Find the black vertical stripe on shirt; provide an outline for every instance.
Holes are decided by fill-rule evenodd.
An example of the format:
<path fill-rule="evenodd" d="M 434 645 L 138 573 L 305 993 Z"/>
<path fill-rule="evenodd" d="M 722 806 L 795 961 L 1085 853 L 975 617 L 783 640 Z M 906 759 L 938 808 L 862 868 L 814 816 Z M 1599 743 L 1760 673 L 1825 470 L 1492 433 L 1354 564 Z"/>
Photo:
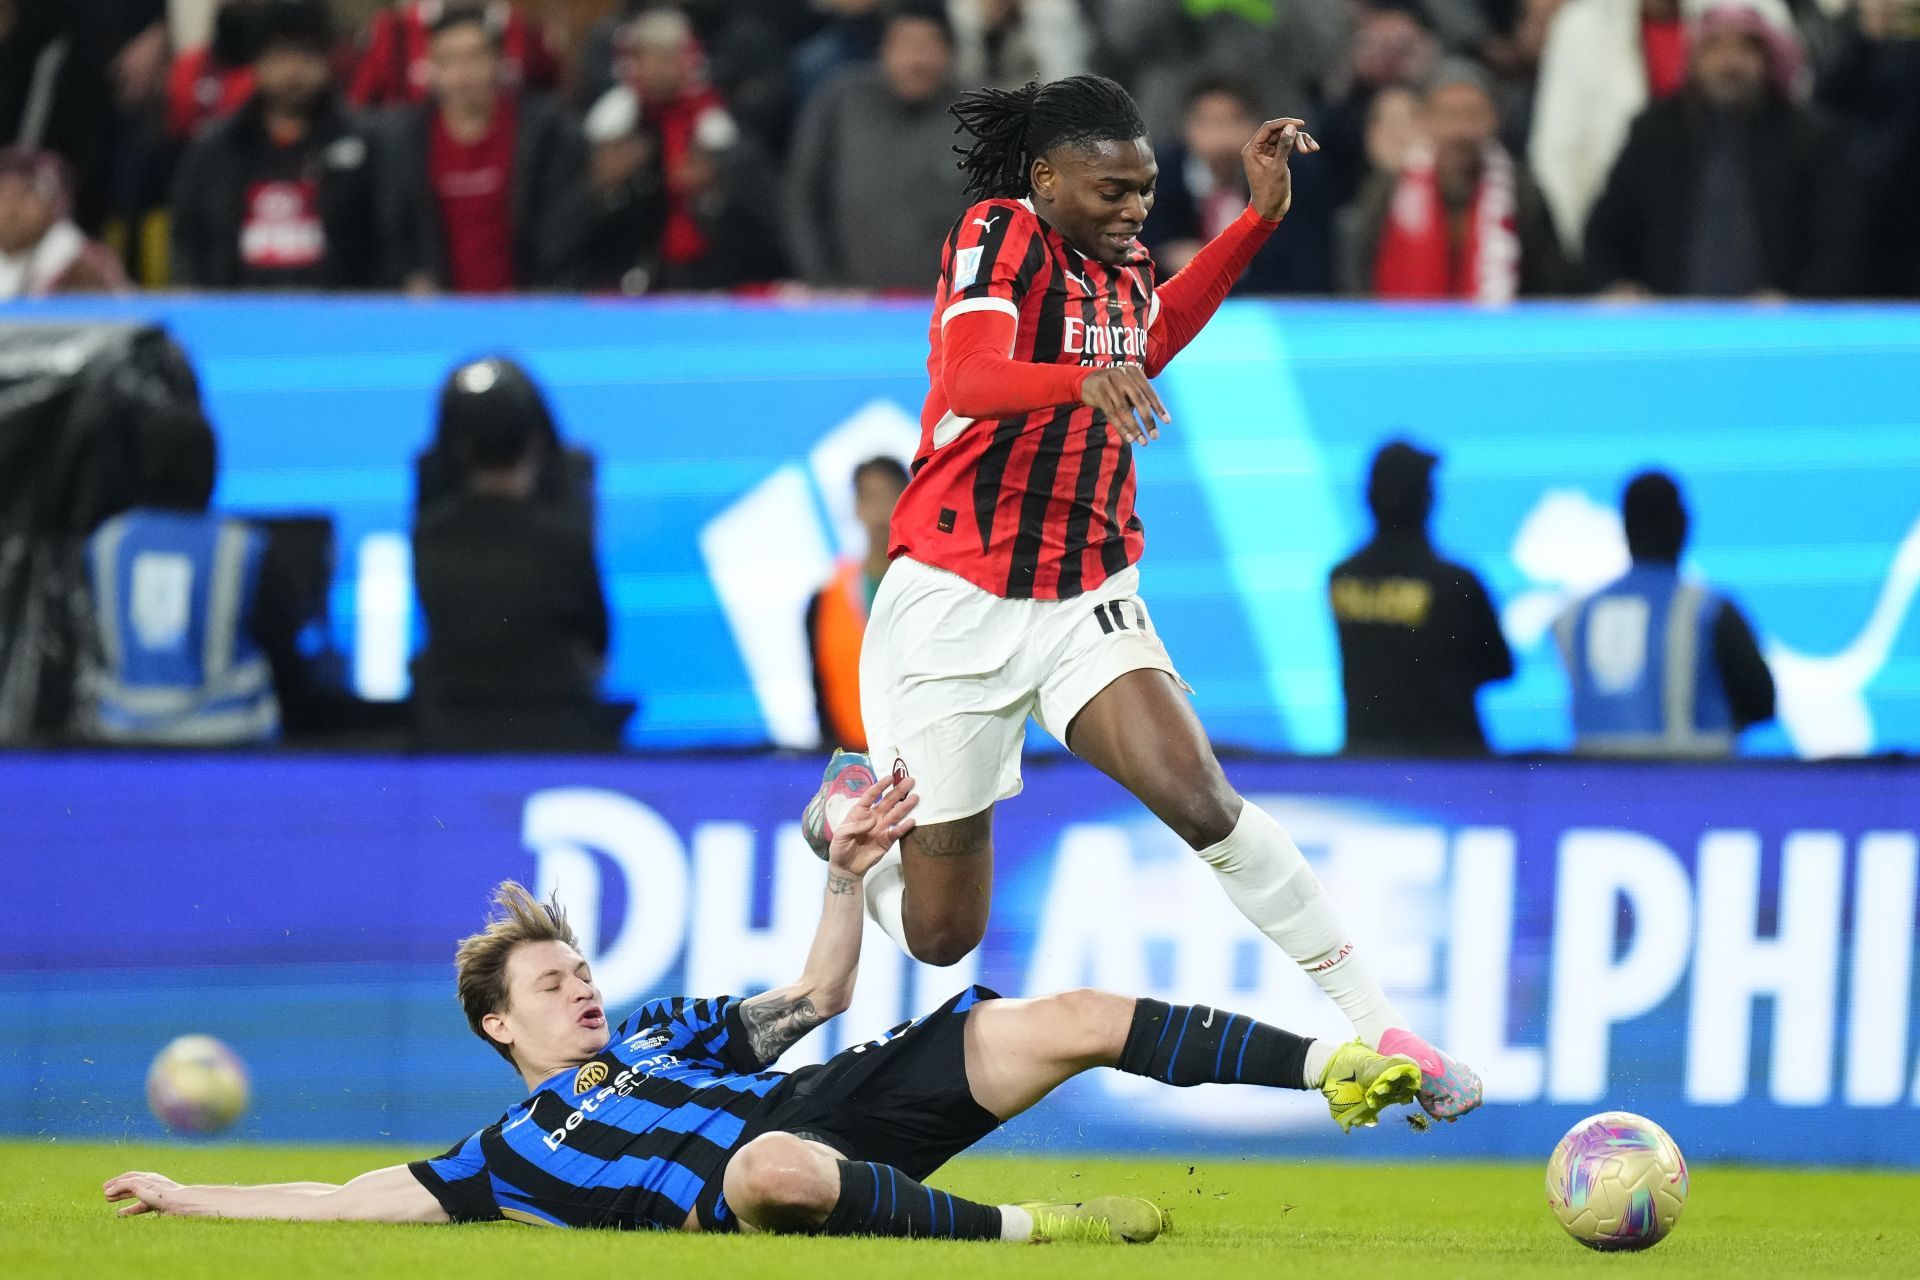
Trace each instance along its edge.
<path fill-rule="evenodd" d="M 1077 405 L 1058 405 L 1041 429 L 1041 438 L 1033 450 L 1033 464 L 1027 467 L 1027 490 L 1020 498 L 1020 528 L 1014 532 L 1014 548 L 1006 566 L 1006 596 L 1017 601 L 1030 601 L 1041 567 L 1041 551 L 1046 543 L 1046 518 L 1054 500 L 1054 484 L 1060 475 L 1060 456 L 1065 450 Z M 1060 315 L 1051 330 L 1064 338 L 1069 307 L 1079 310 L 1079 320 L 1088 326 L 1100 322 L 1100 297 L 1092 286 L 1095 271 L 1083 260 L 1080 277 L 1087 281 L 1087 294 L 1076 301 L 1068 295 L 1069 281 L 1064 272 L 1056 275 L 1045 297 L 1049 304 L 1057 296 Z M 1040 329 L 1045 335 L 1049 328 L 1044 321 Z"/>
<path fill-rule="evenodd" d="M 1056 595 L 1062 600 L 1080 594 L 1084 575 L 1084 561 L 1088 543 L 1088 535 L 1095 507 L 1097 485 L 1109 437 L 1109 428 L 1103 416 L 1094 414 L 1086 427 L 1086 442 L 1065 529 L 1065 548 Z"/>
<path fill-rule="evenodd" d="M 1062 453 L 1077 406 L 1061 406 L 1056 408 L 1042 429 L 1034 454 L 1020 508 L 1019 522 L 1010 558 L 1006 592 L 1007 598 L 1033 598 L 1045 528 Z"/>
<path fill-rule="evenodd" d="M 1087 415 L 1084 449 L 1071 503 L 1067 512 L 1063 539 L 1064 549 L 1055 596 L 1063 600 L 1081 593 L 1084 574 L 1084 554 L 1093 511 L 1099 474 L 1101 470 L 1110 428 L 1104 413 L 1093 411 Z M 1104 323 L 1105 297 L 1089 298 L 1085 308 L 1088 324 Z"/>
<path fill-rule="evenodd" d="M 1048 364 L 1059 363 L 1064 344 L 1068 283 L 1063 272 L 1057 270 L 1052 273 L 1041 297 L 1041 303 L 1035 318 L 1034 345 L 1028 359 L 1035 363 Z M 1036 248 L 1044 257 L 1049 251 L 1047 240 L 1050 233 L 1043 230 L 1033 237 Z"/>
<path fill-rule="evenodd" d="M 996 426 L 992 440 L 983 452 L 976 466 L 973 487 L 974 511 L 983 555 L 989 552 L 999 496 L 1012 451 L 1026 420 L 1024 416 L 1000 421 Z"/>
<path fill-rule="evenodd" d="M 1118 457 L 1109 483 L 1105 500 L 1105 521 L 1110 534 L 1101 547 L 1102 565 L 1107 577 L 1119 572 L 1127 566 L 1125 531 L 1121 527 L 1117 517 L 1119 500 L 1132 465 L 1130 444 L 1123 438 L 1118 443 Z"/>
<path fill-rule="evenodd" d="M 1017 306 L 1031 288 L 1047 259 L 1047 248 L 1043 235 L 1036 231 L 1026 237 L 1022 259 L 1012 286 L 1021 297 L 1015 301 Z"/>

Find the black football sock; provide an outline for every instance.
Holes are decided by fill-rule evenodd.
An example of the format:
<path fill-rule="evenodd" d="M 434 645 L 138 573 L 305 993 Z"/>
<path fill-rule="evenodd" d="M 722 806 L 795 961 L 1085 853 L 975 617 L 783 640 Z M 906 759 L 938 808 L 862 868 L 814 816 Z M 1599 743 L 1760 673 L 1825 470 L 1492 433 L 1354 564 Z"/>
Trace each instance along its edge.
<path fill-rule="evenodd" d="M 999 1240 L 1003 1232 L 1000 1208 L 969 1201 L 923 1185 L 889 1165 L 845 1160 L 839 1164 L 841 1182 L 840 1197 L 819 1231 L 824 1235 Z"/>
<path fill-rule="evenodd" d="M 1182 1087 L 1206 1083 L 1242 1083 L 1293 1089 L 1309 1088 L 1304 1077 L 1308 1052 L 1313 1041 L 1244 1016 L 1203 1006 L 1174 1006 L 1144 998 L 1137 1000 L 1130 1030 L 1117 1067 L 1123 1071 Z"/>

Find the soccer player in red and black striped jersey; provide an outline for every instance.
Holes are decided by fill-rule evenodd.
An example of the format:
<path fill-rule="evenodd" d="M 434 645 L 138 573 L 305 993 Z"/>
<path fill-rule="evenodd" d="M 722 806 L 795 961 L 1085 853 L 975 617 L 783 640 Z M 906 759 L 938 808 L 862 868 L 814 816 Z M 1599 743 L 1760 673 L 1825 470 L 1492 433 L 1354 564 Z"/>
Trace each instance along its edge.
<path fill-rule="evenodd" d="M 1297 118 L 1264 122 L 1242 151 L 1251 197 L 1246 212 L 1165 282 L 1137 238 L 1153 204 L 1157 168 L 1137 107 L 1122 86 L 1101 77 L 1079 76 L 1013 91 L 969 92 L 951 109 L 972 141 L 961 157 L 973 200 L 947 236 L 930 332 L 929 389 L 912 479 L 893 513 L 890 567 L 872 607 L 861 660 L 862 715 L 873 757 L 927 780 L 918 827 L 867 883 L 868 911 L 913 956 L 952 965 L 980 943 L 990 903 L 993 805 L 1020 791 L 1020 752 L 1028 716 L 1138 797 L 1213 868 L 1233 903 L 1333 997 L 1369 1046 L 1414 1057 L 1423 1070 L 1422 1104 L 1448 1120 L 1480 1105 L 1478 1076 L 1412 1033 L 1375 980 L 1307 863 L 1283 828 L 1229 785 L 1138 591 L 1145 530 L 1135 512 L 1134 448 L 1146 447 L 1172 419 L 1149 381 L 1196 336 L 1291 205 L 1290 158 L 1320 149 Z M 821 849 L 844 771 L 871 767 L 865 758 L 838 755 L 806 820 Z"/>

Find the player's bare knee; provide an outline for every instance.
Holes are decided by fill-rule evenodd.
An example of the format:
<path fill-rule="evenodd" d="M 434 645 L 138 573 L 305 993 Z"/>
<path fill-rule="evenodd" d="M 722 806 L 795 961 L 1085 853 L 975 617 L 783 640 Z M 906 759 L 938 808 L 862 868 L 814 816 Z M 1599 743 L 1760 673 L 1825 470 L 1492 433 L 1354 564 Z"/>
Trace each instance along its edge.
<path fill-rule="evenodd" d="M 813 1229 L 830 1213 L 839 1194 L 837 1168 L 801 1139 L 788 1133 L 766 1133 L 745 1144 L 729 1161 L 724 1180 L 725 1194 L 737 1213 L 764 1231 L 800 1231 Z"/>
<path fill-rule="evenodd" d="M 1243 801 L 1222 776 L 1216 784 L 1181 791 L 1166 798 L 1159 809 L 1164 822 L 1192 849 L 1198 851 L 1219 843 L 1230 835 L 1237 824 Z"/>

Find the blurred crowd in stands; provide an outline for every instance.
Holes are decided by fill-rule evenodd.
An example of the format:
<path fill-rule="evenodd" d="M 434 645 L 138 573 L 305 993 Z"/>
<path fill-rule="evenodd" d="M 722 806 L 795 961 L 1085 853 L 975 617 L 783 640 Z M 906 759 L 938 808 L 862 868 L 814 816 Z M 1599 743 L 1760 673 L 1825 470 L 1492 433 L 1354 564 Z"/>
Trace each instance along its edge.
<path fill-rule="evenodd" d="M 1304 116 L 1326 149 L 1297 167 L 1295 211 L 1242 281 L 1242 293 L 1506 300 L 1523 295 L 1920 297 L 1920 0 L 495 0 L 0 0 L 0 297 L 133 288 L 646 293 L 781 288 L 930 293 L 941 239 L 964 203 L 947 106 L 963 88 L 1095 71 L 1116 77 L 1140 98 L 1160 157 L 1158 204 L 1145 236 L 1167 272 L 1243 207 L 1239 149 L 1261 118 Z"/>

